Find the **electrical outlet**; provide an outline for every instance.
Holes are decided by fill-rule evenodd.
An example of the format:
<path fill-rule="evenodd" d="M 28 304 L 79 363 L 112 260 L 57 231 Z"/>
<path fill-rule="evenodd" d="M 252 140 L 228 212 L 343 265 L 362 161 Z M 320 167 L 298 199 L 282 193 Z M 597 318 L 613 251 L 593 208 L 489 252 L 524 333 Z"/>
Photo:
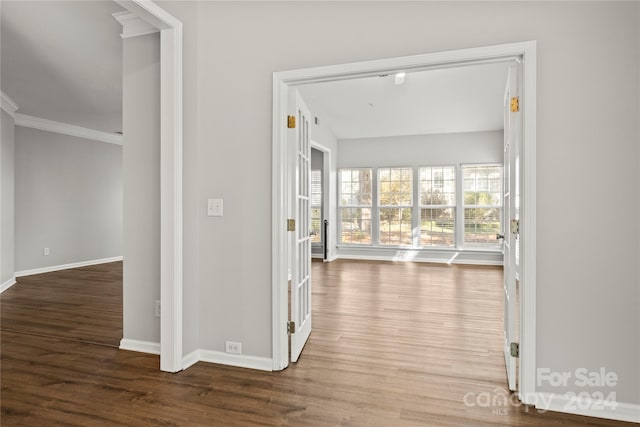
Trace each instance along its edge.
<path fill-rule="evenodd" d="M 156 300 L 155 303 L 155 317 L 161 317 L 161 302 L 160 300 Z"/>
<path fill-rule="evenodd" d="M 223 199 L 208 199 L 207 210 L 207 215 L 209 216 L 213 216 L 222 217 L 223 215 Z"/>
<path fill-rule="evenodd" d="M 242 344 L 239 342 L 226 341 L 226 353 L 235 354 L 242 354 Z"/>
<path fill-rule="evenodd" d="M 49 256 L 50 254 L 50 249 L 45 247 L 43 250 L 43 255 L 45 256 Z"/>

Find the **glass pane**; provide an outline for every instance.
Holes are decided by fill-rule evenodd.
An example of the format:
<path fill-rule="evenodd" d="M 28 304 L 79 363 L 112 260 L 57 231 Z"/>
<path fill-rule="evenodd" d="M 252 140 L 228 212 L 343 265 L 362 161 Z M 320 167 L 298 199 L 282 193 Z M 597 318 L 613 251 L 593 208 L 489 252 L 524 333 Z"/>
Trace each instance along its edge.
<path fill-rule="evenodd" d="M 341 206 L 371 206 L 371 193 L 372 189 L 371 184 L 371 169 L 344 169 L 340 171 L 340 202 Z"/>
<path fill-rule="evenodd" d="M 411 206 L 413 202 L 413 172 L 412 168 L 381 168 L 379 171 L 379 202 L 380 206 Z"/>
<path fill-rule="evenodd" d="M 319 170 L 312 170 L 311 173 L 311 202 L 312 206 L 321 206 L 322 200 L 322 172 Z"/>
<path fill-rule="evenodd" d="M 455 208 L 436 208 L 432 209 L 426 208 L 421 208 L 420 236 L 420 246 L 446 246 L 450 247 L 455 245 Z"/>
<path fill-rule="evenodd" d="M 496 239 L 496 234 L 500 232 L 500 228 L 501 208 L 498 207 L 494 208 L 465 208 L 464 213 L 465 221 L 464 244 L 470 246 L 480 246 L 499 247 L 501 242 Z"/>
<path fill-rule="evenodd" d="M 446 166 L 444 167 L 424 167 L 420 168 L 420 205 L 444 205 L 455 206 L 456 202 L 455 189 L 455 166 Z"/>
<path fill-rule="evenodd" d="M 321 230 L 321 225 L 322 217 L 321 219 L 322 205 L 322 172 L 319 170 L 311 170 L 311 234 L 312 232 L 311 241 L 314 243 L 318 243 L 322 241 Z"/>
<path fill-rule="evenodd" d="M 311 240 L 313 243 L 317 243 L 321 242 L 321 208 L 317 207 L 311 207 L 311 231 L 316 234 L 311 236 Z"/>
<path fill-rule="evenodd" d="M 340 239 L 340 243 L 353 244 L 371 244 L 371 208 L 341 208 Z"/>
<path fill-rule="evenodd" d="M 463 172 L 464 205 L 477 205 L 502 206 L 502 165 L 464 165 Z"/>
<path fill-rule="evenodd" d="M 501 193 L 477 192 L 464 192 L 464 204 L 467 206 L 471 205 L 488 206 L 494 206 L 499 207 L 502 205 L 501 201 L 502 197 Z"/>
<path fill-rule="evenodd" d="M 380 245 L 412 245 L 412 220 L 411 216 L 412 208 L 380 208 Z"/>

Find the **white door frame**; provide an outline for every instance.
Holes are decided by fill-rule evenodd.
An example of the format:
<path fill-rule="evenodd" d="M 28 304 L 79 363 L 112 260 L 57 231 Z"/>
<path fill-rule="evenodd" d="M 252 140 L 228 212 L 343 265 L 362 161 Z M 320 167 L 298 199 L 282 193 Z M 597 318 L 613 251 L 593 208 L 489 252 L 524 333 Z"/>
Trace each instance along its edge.
<path fill-rule="evenodd" d="M 182 211 L 182 138 L 183 133 L 182 60 L 182 23 L 155 3 L 147 0 L 114 0 L 121 6 L 159 30 L 161 41 L 160 53 L 161 105 L 161 158 L 160 162 L 161 180 L 160 184 L 161 196 L 160 208 L 161 224 L 160 238 L 161 295 L 160 370 L 170 372 L 176 372 L 182 370 L 182 264 L 183 260 Z"/>
<path fill-rule="evenodd" d="M 345 64 L 279 72 L 273 74 L 272 206 L 272 354 L 274 371 L 283 369 L 288 365 L 287 314 L 288 254 L 286 229 L 288 185 L 286 126 L 288 90 L 295 85 L 356 78 L 403 71 L 451 67 L 463 64 L 491 62 L 517 58 L 521 58 L 523 63 L 523 83 L 521 105 L 523 117 L 523 142 L 521 155 L 523 188 L 521 203 L 521 287 L 520 380 L 519 397 L 525 404 L 535 404 L 536 352 L 536 199 L 536 41 L 499 45 Z"/>

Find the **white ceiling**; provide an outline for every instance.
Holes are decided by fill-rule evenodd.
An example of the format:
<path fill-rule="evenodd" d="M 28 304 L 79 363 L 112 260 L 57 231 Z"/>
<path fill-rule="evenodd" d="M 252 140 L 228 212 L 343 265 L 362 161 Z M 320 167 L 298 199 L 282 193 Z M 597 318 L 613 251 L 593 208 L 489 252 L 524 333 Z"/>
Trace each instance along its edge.
<path fill-rule="evenodd" d="M 123 9 L 112 1 L 3 1 L 0 8 L 1 54 L 1 89 L 18 104 L 20 113 L 109 132 L 122 131 L 122 52 L 121 25 L 110 15 Z"/>
<path fill-rule="evenodd" d="M 498 63 L 407 73 L 403 85 L 395 85 L 395 75 L 381 76 L 305 85 L 298 88 L 305 102 L 322 123 L 330 128 L 338 139 L 361 138 L 497 130 L 503 129 L 503 106 L 508 64 Z"/>

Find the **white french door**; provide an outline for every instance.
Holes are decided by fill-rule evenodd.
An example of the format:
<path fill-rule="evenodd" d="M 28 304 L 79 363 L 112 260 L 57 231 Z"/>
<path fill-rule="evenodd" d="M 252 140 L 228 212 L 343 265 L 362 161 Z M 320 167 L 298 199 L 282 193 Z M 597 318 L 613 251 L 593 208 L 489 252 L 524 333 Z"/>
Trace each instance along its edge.
<path fill-rule="evenodd" d="M 520 188 L 520 169 L 519 165 L 520 157 L 521 133 L 522 129 L 520 107 L 520 63 L 512 63 L 509 67 L 505 96 L 504 119 L 504 159 L 503 210 L 504 266 L 504 354 L 509 390 L 517 390 L 517 359 L 519 336 L 519 310 L 518 291 L 519 269 Z"/>
<path fill-rule="evenodd" d="M 311 229 L 310 225 L 311 215 L 310 205 L 311 201 L 311 154 L 310 121 L 311 115 L 300 95 L 296 89 L 295 102 L 296 106 L 295 141 L 292 145 L 291 155 L 295 162 L 294 187 L 292 204 L 294 216 L 296 223 L 292 245 L 293 251 L 291 270 L 291 320 L 292 324 L 291 341 L 291 361 L 297 362 L 302 350 L 310 335 L 312 322 L 311 309 L 312 288 L 311 279 Z"/>

